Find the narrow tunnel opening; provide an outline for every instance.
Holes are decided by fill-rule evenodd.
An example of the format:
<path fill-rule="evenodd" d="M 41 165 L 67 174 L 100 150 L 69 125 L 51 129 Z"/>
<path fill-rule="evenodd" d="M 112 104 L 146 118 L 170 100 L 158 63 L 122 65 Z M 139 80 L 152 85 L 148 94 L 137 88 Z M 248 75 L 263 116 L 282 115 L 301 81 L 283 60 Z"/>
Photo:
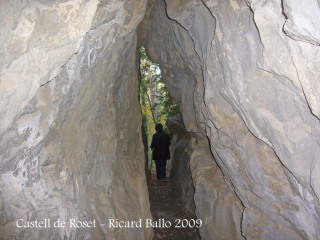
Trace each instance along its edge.
<path fill-rule="evenodd" d="M 172 123 L 178 119 L 182 122 L 178 104 L 173 101 L 165 84 L 162 77 L 160 65 L 153 62 L 149 58 L 145 48 L 140 45 L 139 50 L 140 76 L 140 102 L 142 117 L 142 131 L 145 154 L 145 169 L 149 194 L 150 208 L 153 219 L 154 240 L 161 239 L 200 239 L 198 228 L 194 227 L 188 227 L 189 224 L 201 224 L 196 218 L 194 212 L 187 209 L 185 200 L 182 200 L 181 187 L 177 180 L 190 183 L 190 179 L 183 175 L 183 171 L 177 171 L 179 163 L 174 158 L 175 153 L 171 150 L 171 155 L 166 164 L 166 178 L 159 180 L 159 173 L 150 147 L 155 131 L 156 124 L 161 123 L 163 127 L 163 132 L 168 133 L 171 140 L 171 145 L 176 144 L 177 140 L 176 138 L 177 132 L 172 130 Z M 185 158 L 185 163 L 189 160 Z"/>
<path fill-rule="evenodd" d="M 163 81 L 159 64 L 152 62 L 148 56 L 144 47 L 139 47 L 140 69 L 140 102 L 142 117 L 142 124 L 143 140 L 145 149 L 146 165 L 146 171 L 150 173 L 155 170 L 156 167 L 154 162 L 152 160 L 152 152 L 149 146 L 150 145 L 155 128 L 156 123 L 162 123 L 164 132 L 170 133 L 166 124 L 167 120 L 175 116 L 180 116 L 179 108 L 177 104 L 173 101 Z"/>

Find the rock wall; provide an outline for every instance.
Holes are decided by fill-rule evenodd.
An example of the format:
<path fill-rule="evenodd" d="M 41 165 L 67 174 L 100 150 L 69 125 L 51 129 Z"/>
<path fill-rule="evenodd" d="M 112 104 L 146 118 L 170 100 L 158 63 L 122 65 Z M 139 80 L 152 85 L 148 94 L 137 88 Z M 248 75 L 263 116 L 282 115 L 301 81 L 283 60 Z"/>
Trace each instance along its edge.
<path fill-rule="evenodd" d="M 320 239 L 320 183 L 320 146 L 319 101 L 320 97 L 319 26 L 319 6 L 317 0 L 311 0 L 302 6 L 297 0 L 287 1 L 232 0 L 226 1 L 204 0 L 173 1 L 158 1 L 154 11 L 147 46 L 150 57 L 156 62 L 160 63 L 166 84 L 175 100 L 179 103 L 186 129 L 192 138 L 191 143 L 192 150 L 190 166 L 195 187 L 196 215 L 204 221 L 204 225 L 200 230 L 202 239 Z"/>
<path fill-rule="evenodd" d="M 178 195 L 184 202 L 186 211 L 193 214 L 195 213 L 194 194 L 195 191 L 190 170 L 190 154 L 192 153 L 192 149 L 190 148 L 191 138 L 189 134 L 185 130 L 181 116 L 176 116 L 167 120 L 166 124 L 170 131 L 171 138 L 170 151 L 171 155 L 170 160 L 167 165 L 169 165 L 170 169 L 170 178 L 176 185 L 176 191 Z"/>
<path fill-rule="evenodd" d="M 148 196 L 144 172 L 144 158 L 141 137 L 141 116 L 138 99 L 138 70 L 136 48 L 137 43 L 136 28 L 143 17 L 146 5 L 146 0 L 118 1 L 75 0 L 69 1 L 37 1 L 0 1 L 0 19 L 4 24 L 0 31 L 1 77 L 0 81 L 1 109 L 0 119 L 1 163 L 0 225 L 1 239 L 151 239 L 153 230 L 142 228 L 108 228 L 108 219 L 133 220 L 151 218 Z M 17 219 L 22 227 L 26 221 L 50 219 L 50 228 L 37 228 L 17 227 Z M 71 219 L 75 221 L 96 221 L 96 227 L 84 228 L 77 228 L 68 224 Z M 67 221 L 66 227 L 54 228 L 53 223 L 58 220 Z"/>

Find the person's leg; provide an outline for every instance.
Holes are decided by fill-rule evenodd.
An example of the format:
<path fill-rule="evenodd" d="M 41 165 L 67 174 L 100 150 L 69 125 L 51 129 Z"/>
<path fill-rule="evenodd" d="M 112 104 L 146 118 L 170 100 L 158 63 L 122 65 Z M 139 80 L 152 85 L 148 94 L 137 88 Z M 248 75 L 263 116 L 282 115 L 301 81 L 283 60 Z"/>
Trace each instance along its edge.
<path fill-rule="evenodd" d="M 166 160 L 161 160 L 159 161 L 160 165 L 159 163 L 160 167 L 159 165 L 160 169 L 160 178 L 162 179 L 166 179 Z"/>
<path fill-rule="evenodd" d="M 165 160 L 163 160 L 163 166 L 162 164 L 163 168 L 162 172 L 163 170 L 163 175 L 162 175 L 164 180 L 165 178 L 166 180 L 166 165 L 167 161 Z"/>
<path fill-rule="evenodd" d="M 156 168 L 157 180 L 160 180 L 162 178 L 161 173 L 161 161 L 157 160 L 155 160 Z"/>

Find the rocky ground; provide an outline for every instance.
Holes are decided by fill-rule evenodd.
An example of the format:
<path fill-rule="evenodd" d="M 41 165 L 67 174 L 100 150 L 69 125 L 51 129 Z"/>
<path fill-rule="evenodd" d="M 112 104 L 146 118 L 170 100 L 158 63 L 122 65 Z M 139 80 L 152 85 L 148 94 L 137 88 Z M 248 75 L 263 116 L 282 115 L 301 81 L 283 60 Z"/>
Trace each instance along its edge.
<path fill-rule="evenodd" d="M 190 218 L 196 220 L 196 217 L 189 214 L 185 211 L 183 202 L 178 195 L 178 191 L 173 181 L 168 180 L 166 181 L 157 181 L 155 172 L 151 172 L 147 177 L 149 192 L 150 203 L 154 226 L 157 224 L 157 227 L 154 227 L 154 236 L 153 240 L 163 239 L 174 240 L 172 239 L 178 240 L 182 239 L 187 240 L 195 240 L 200 239 L 198 228 L 194 227 L 178 228 L 179 220 L 187 219 L 190 221 Z M 166 228 L 164 225 L 166 222 L 169 227 L 169 222 L 171 223 L 171 227 Z M 183 221 L 186 223 L 187 221 Z M 190 223 L 192 224 L 192 220 Z"/>

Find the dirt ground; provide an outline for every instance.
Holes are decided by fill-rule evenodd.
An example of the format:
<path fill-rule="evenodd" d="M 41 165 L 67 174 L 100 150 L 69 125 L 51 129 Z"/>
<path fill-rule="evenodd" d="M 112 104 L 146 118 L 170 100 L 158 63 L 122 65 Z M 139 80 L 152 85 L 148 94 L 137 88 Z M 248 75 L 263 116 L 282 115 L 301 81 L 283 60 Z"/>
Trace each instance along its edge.
<path fill-rule="evenodd" d="M 189 225 L 193 225 L 195 221 L 189 219 L 195 219 L 196 221 L 196 217 L 186 213 L 184 208 L 183 201 L 179 197 L 175 188 L 175 184 L 171 180 L 161 181 L 156 181 L 156 174 L 153 170 L 147 177 L 148 186 L 149 190 L 149 195 L 151 207 L 151 211 L 153 218 L 154 232 L 154 236 L 153 240 L 200 240 L 198 229 L 196 226 L 192 227 L 188 227 L 182 228 L 182 219 L 185 227 L 189 224 L 185 223 L 190 223 Z"/>

